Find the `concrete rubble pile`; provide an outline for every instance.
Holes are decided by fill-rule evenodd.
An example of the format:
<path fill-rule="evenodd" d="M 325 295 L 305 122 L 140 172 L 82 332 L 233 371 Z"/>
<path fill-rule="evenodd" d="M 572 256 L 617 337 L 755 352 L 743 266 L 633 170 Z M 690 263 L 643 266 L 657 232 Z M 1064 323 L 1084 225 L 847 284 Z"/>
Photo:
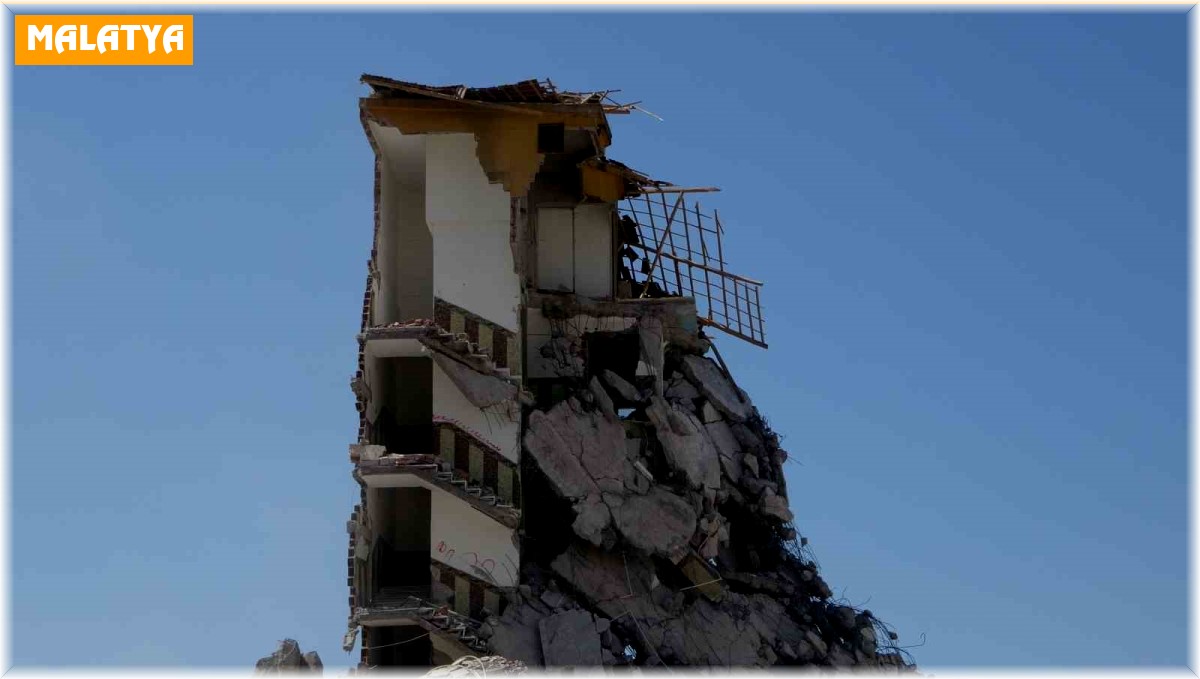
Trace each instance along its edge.
<path fill-rule="evenodd" d="M 524 435 L 526 491 L 525 555 L 520 585 L 502 614 L 489 616 L 483 627 L 493 653 L 534 666 L 752 666 L 799 665 L 914 670 L 905 652 L 895 646 L 896 635 L 870 613 L 836 601 L 793 527 L 783 468 L 788 454 L 747 396 L 713 360 L 674 347 L 667 349 L 660 376 L 639 377 L 637 385 L 608 370 L 578 381 L 555 403 L 530 410 Z"/>
<path fill-rule="evenodd" d="M 317 652 L 313 651 L 302 653 L 299 645 L 294 639 L 283 639 L 273 653 L 258 660 L 255 666 L 255 674 L 284 674 L 300 672 L 323 674 L 323 664 Z"/>

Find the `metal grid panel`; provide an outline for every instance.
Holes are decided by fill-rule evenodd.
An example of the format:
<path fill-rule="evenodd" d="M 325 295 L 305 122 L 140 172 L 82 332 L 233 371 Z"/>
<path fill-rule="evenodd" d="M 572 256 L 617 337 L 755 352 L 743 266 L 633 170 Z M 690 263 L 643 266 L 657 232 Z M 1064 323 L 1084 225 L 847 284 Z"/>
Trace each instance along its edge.
<path fill-rule="evenodd" d="M 620 207 L 623 277 L 632 282 L 632 296 L 636 298 L 675 295 L 694 298 L 702 323 L 765 348 L 766 344 L 760 297 L 761 282 L 727 272 L 722 243 L 723 230 L 718 213 L 705 214 L 697 203 L 690 207 L 686 205 L 686 190 L 672 194 L 663 192 L 627 198 Z"/>

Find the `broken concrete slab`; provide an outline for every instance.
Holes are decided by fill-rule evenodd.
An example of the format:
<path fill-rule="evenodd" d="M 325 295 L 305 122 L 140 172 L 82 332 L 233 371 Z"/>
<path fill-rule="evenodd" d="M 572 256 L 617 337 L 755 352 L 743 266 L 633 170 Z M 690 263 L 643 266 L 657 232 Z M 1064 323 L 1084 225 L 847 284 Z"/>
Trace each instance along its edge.
<path fill-rule="evenodd" d="M 349 446 L 349 454 L 352 461 L 358 462 L 378 460 L 387 453 L 386 447 L 381 445 L 365 444 L 353 444 Z"/>
<path fill-rule="evenodd" d="M 578 608 L 546 617 L 538 622 L 542 652 L 546 666 L 574 666 L 599 664 L 603 660 L 599 634 L 593 615 Z"/>
<path fill-rule="evenodd" d="M 812 630 L 805 631 L 805 639 L 812 647 L 815 653 L 816 657 L 820 658 L 825 656 L 828 652 L 828 646 L 822 638 Z"/>
<path fill-rule="evenodd" d="M 743 455 L 742 459 L 746 469 L 757 478 L 760 474 L 760 468 L 758 458 L 751 454 L 748 453 Z"/>
<path fill-rule="evenodd" d="M 762 638 L 753 627 L 742 623 L 723 608 L 702 598 L 687 608 L 681 617 L 673 619 L 667 624 L 669 631 L 664 640 L 664 645 L 685 664 L 736 667 L 747 667 L 757 665 Z"/>
<path fill-rule="evenodd" d="M 594 494 L 598 495 L 600 491 L 592 477 L 588 474 L 575 451 L 582 436 L 571 427 L 575 416 L 568 414 L 571 410 L 566 401 L 550 411 L 535 411 L 530 414 L 524 439 L 524 446 L 550 481 L 552 485 L 562 496 L 575 500 L 580 500 Z"/>
<path fill-rule="evenodd" d="M 560 592 L 548 589 L 543 591 L 540 598 L 543 603 L 552 609 L 562 608 L 566 602 L 566 596 Z"/>
<path fill-rule="evenodd" d="M 539 630 L 539 622 L 544 616 L 526 604 L 508 606 L 503 615 L 497 618 L 488 619 L 493 629 L 490 645 L 493 652 L 506 658 L 521 661 L 531 666 L 543 665 L 543 656 Z"/>
<path fill-rule="evenodd" d="M 255 663 L 255 674 L 278 674 L 289 673 L 309 669 L 298 643 L 292 639 L 283 639 L 278 644 L 277 648 L 271 655 L 261 658 Z"/>
<path fill-rule="evenodd" d="M 600 494 L 590 495 L 583 501 L 575 504 L 574 508 L 577 513 L 572 528 L 576 534 L 594 545 L 600 546 L 603 540 L 603 531 L 609 524 L 611 520 L 610 508 L 601 500 Z"/>
<path fill-rule="evenodd" d="M 602 479 L 612 479 L 615 487 L 620 488 L 624 482 L 625 448 L 625 436 L 623 427 L 598 413 L 584 410 L 578 400 L 571 398 L 559 403 L 549 411 L 533 411 L 530 415 L 524 439 L 525 447 L 562 496 L 578 500 L 600 492 L 597 482 Z"/>
<path fill-rule="evenodd" d="M 437 350 L 430 350 L 430 354 L 434 362 L 447 376 L 467 399 L 475 406 L 482 409 L 506 402 L 514 402 L 518 397 L 518 388 L 512 383 L 499 377 L 482 373 L 453 358 Z"/>
<path fill-rule="evenodd" d="M 655 433 L 664 450 L 669 464 L 682 473 L 693 488 L 708 488 L 715 489 L 720 487 L 720 462 L 717 450 L 703 426 L 695 416 L 676 405 L 656 396 L 651 398 L 651 406 L 645 411 L 655 427 Z"/>
<path fill-rule="evenodd" d="M 851 666 L 856 664 L 856 659 L 853 653 L 847 650 L 840 643 L 835 643 L 829 648 L 828 658 L 831 665 L 836 666 Z"/>
<path fill-rule="evenodd" d="M 727 477 L 735 484 L 739 482 L 742 472 L 741 456 L 739 447 L 728 424 L 722 420 L 704 425 L 707 433 L 717 450 L 720 457 L 719 462 Z"/>
<path fill-rule="evenodd" d="M 684 357 L 681 367 L 684 373 L 712 405 L 727 418 L 735 422 L 744 422 L 752 413 L 752 405 L 741 390 L 729 379 L 713 361 L 701 356 L 689 355 Z"/>
<path fill-rule="evenodd" d="M 653 482 L 653 478 L 640 461 L 636 461 L 625 465 L 624 489 L 628 492 L 641 494 L 647 492 Z"/>
<path fill-rule="evenodd" d="M 603 380 L 611 389 L 617 393 L 624 402 L 629 403 L 636 404 L 642 401 L 641 395 L 637 388 L 611 370 L 605 369 L 602 374 Z"/>
<path fill-rule="evenodd" d="M 671 401 L 679 402 L 682 401 L 692 401 L 700 396 L 699 391 L 679 373 L 675 373 L 670 383 L 665 390 L 664 397 Z"/>
<path fill-rule="evenodd" d="M 593 376 L 589 383 L 589 391 L 592 395 L 599 410 L 606 418 L 613 422 L 617 422 L 619 418 L 617 416 L 612 399 L 608 395 L 598 379 Z"/>
<path fill-rule="evenodd" d="M 634 552 L 622 554 L 574 543 L 552 561 L 551 568 L 555 574 L 572 584 L 576 592 L 586 600 L 592 602 L 610 618 L 616 618 L 624 613 L 624 603 L 646 598 L 650 593 L 649 582 L 654 569 L 645 557 Z"/>
<path fill-rule="evenodd" d="M 639 318 L 638 327 L 639 341 L 642 360 L 646 363 L 655 379 L 654 395 L 661 397 L 664 389 L 663 375 L 664 359 L 664 327 L 661 319 L 650 317 Z"/>
<path fill-rule="evenodd" d="M 789 522 L 793 520 L 793 514 L 790 509 L 786 498 L 775 494 L 770 488 L 766 488 L 761 499 L 760 509 L 765 514 L 785 522 Z"/>
<path fill-rule="evenodd" d="M 849 633 L 854 629 L 856 621 L 856 614 L 853 608 L 846 606 L 831 605 L 827 607 L 827 613 L 829 618 L 835 625 L 838 630 L 843 633 Z"/>
<path fill-rule="evenodd" d="M 615 525 L 629 544 L 647 554 L 664 556 L 676 563 L 686 553 L 688 542 L 696 527 L 696 513 L 682 498 L 658 487 L 654 487 L 646 495 L 630 495 L 621 507 L 612 512 Z"/>

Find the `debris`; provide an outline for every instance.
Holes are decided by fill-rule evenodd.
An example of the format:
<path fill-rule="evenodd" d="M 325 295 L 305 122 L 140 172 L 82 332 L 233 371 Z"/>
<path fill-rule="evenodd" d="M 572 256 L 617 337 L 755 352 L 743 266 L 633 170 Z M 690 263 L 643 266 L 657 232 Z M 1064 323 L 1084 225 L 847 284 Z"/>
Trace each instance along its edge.
<path fill-rule="evenodd" d="M 508 402 L 513 402 L 518 396 L 518 388 L 512 383 L 497 376 L 481 372 L 468 366 L 464 363 L 452 358 L 438 350 L 433 350 L 429 352 L 433 360 L 468 400 L 475 406 L 482 409 Z"/>
<path fill-rule="evenodd" d="M 639 403 L 641 400 L 641 395 L 635 387 L 614 372 L 606 369 L 603 373 L 603 381 L 616 392 L 625 403 Z"/>
<path fill-rule="evenodd" d="M 750 417 L 752 407 L 744 393 L 733 384 L 713 361 L 700 356 L 689 355 L 684 358 L 681 366 L 684 373 L 712 405 L 729 419 L 735 422 L 742 422 Z"/>
<path fill-rule="evenodd" d="M 276 650 L 270 655 L 257 660 L 255 667 L 255 674 L 283 674 L 304 671 L 322 673 L 323 667 L 317 652 L 302 653 L 298 643 L 292 639 L 281 640 Z"/>
<path fill-rule="evenodd" d="M 508 659 L 522 662 L 530 666 L 540 666 L 544 664 L 538 624 L 543 615 L 528 605 L 518 604 L 508 606 L 501 616 L 488 620 L 493 632 L 489 642 L 493 652 Z"/>
<path fill-rule="evenodd" d="M 677 562 L 686 551 L 687 542 L 696 527 L 696 516 L 694 510 L 677 495 L 657 487 L 650 490 L 646 495 L 631 495 L 621 507 L 613 512 L 615 525 L 629 544 L 647 554 L 665 556 Z"/>
<path fill-rule="evenodd" d="M 600 636 L 592 615 L 584 611 L 576 609 L 559 613 L 542 619 L 539 623 L 539 629 L 543 655 L 546 666 L 563 666 L 592 665 L 597 663 L 601 656 Z"/>
<path fill-rule="evenodd" d="M 651 406 L 645 411 L 655 427 L 657 437 L 663 448 L 669 464 L 683 473 L 693 488 L 718 488 L 720 484 L 720 463 L 717 450 L 696 416 L 656 396 L 651 398 Z"/>
<path fill-rule="evenodd" d="M 527 670 L 527 665 L 519 660 L 513 660 L 497 655 L 482 657 L 464 656 L 447 665 L 438 666 L 426 672 L 423 676 L 428 677 L 450 677 L 457 676 L 475 678 L 496 675 L 504 675 L 525 674 Z"/>
<path fill-rule="evenodd" d="M 793 514 L 788 506 L 786 498 L 775 494 L 770 487 L 766 487 L 761 502 L 761 511 L 765 514 L 785 522 L 789 522 L 793 520 Z"/>
<path fill-rule="evenodd" d="M 665 390 L 664 397 L 673 402 L 692 401 L 700 396 L 699 391 L 689 382 L 676 372 L 669 386 Z"/>

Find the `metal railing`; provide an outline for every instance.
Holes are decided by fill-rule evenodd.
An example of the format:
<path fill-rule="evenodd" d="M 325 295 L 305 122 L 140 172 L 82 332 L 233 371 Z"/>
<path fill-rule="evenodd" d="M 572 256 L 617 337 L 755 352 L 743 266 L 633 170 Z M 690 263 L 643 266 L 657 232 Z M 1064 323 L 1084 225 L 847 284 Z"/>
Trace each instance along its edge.
<path fill-rule="evenodd" d="M 762 347 L 767 348 L 760 300 L 761 282 L 726 271 L 722 240 L 723 229 L 718 213 L 705 214 L 697 201 L 691 208 L 685 204 L 687 193 L 710 190 L 663 187 L 625 200 L 619 208 L 620 270 L 622 280 L 630 281 L 631 298 L 681 296 L 694 298 L 701 323 L 713 327 Z"/>

